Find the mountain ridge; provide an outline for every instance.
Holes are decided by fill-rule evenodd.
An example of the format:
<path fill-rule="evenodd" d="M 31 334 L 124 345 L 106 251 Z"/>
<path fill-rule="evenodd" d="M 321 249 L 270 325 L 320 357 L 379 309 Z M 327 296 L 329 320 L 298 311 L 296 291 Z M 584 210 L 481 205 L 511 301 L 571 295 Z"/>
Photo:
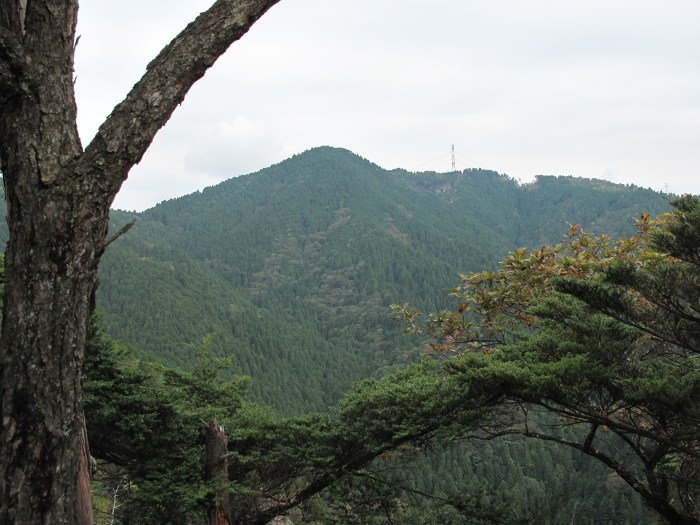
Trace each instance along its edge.
<path fill-rule="evenodd" d="M 110 246 L 101 265 L 101 287 L 96 296 L 111 335 L 126 342 L 144 354 L 176 366 L 187 367 L 191 357 L 187 346 L 214 332 L 213 353 L 234 356 L 234 372 L 253 376 L 252 394 L 288 413 L 325 408 L 361 377 L 416 359 L 421 344 L 403 337 L 399 328 L 391 322 L 388 304 L 408 302 L 428 312 L 450 305 L 444 290 L 456 285 L 459 273 L 493 268 L 504 255 L 517 247 L 559 242 L 570 221 L 613 235 L 632 233 L 632 219 L 645 211 L 653 215 L 668 208 L 665 197 L 649 190 L 562 178 L 541 177 L 534 185 L 524 186 L 508 176 L 482 169 L 445 173 L 386 170 L 350 151 L 320 146 L 258 172 L 230 179 L 200 192 L 169 200 L 136 215 L 139 220 L 129 234 Z M 115 228 L 133 215 L 115 210 L 113 220 Z"/>

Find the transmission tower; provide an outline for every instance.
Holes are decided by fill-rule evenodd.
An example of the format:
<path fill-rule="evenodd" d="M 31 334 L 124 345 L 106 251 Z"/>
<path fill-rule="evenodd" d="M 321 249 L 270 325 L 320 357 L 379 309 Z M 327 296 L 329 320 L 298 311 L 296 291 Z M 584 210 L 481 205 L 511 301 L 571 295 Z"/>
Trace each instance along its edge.
<path fill-rule="evenodd" d="M 454 147 L 454 143 L 451 147 L 451 167 L 452 171 L 456 171 L 455 154 Z"/>

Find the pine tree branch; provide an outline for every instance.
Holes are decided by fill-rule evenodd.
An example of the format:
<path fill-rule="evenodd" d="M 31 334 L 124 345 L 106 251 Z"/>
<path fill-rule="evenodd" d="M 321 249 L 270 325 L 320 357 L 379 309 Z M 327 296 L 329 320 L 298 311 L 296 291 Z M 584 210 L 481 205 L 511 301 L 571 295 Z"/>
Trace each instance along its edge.
<path fill-rule="evenodd" d="M 114 196 L 134 165 L 139 162 L 160 128 L 164 126 L 178 105 L 182 103 L 189 90 L 227 49 L 235 41 L 242 37 L 257 20 L 280 0 L 217 0 L 209 9 L 201 14 L 170 42 L 148 66 L 145 74 L 123 101 L 113 111 L 99 129 L 80 160 L 77 169 L 78 175 L 95 177 L 104 193 Z"/>

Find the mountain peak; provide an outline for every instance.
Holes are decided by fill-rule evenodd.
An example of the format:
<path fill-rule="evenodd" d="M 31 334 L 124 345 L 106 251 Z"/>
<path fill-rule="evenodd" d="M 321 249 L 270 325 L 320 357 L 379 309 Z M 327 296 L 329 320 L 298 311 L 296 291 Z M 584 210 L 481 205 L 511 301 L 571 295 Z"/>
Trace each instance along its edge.
<path fill-rule="evenodd" d="M 290 158 L 280 163 L 282 165 L 291 161 L 304 161 L 337 163 L 342 162 L 344 163 L 349 162 L 356 163 L 367 166 L 371 166 L 374 168 L 380 168 L 378 166 L 362 156 L 347 149 L 333 146 L 324 145 L 314 147 L 294 155 Z"/>

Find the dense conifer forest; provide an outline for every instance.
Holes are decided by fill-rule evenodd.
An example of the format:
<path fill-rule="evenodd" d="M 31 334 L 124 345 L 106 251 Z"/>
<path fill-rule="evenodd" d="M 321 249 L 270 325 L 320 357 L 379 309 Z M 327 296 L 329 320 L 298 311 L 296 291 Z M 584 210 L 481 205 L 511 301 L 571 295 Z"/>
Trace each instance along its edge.
<path fill-rule="evenodd" d="M 412 173 L 401 170 L 387 171 L 346 150 L 323 147 L 309 151 L 254 174 L 235 178 L 197 193 L 165 202 L 140 214 L 132 230 L 108 249 L 102 264 L 98 304 L 110 334 L 142 354 L 184 369 L 193 360 L 187 344 L 198 344 L 211 333 L 214 354 L 233 357 L 233 371 L 253 377 L 251 389 L 254 396 L 286 415 L 327 408 L 359 379 L 415 360 L 423 345 L 401 335 L 401 327 L 392 322 L 389 304 L 407 302 L 424 311 L 437 311 L 451 304 L 444 291 L 456 285 L 460 273 L 491 269 L 512 249 L 559 242 L 571 223 L 582 225 L 587 231 L 615 236 L 633 232 L 633 220 L 645 211 L 653 215 L 669 209 L 667 198 L 653 191 L 598 181 L 542 176 L 534 183 L 522 186 L 508 176 L 485 170 L 468 170 L 458 173 Z M 116 229 L 135 214 L 112 212 Z"/>
<path fill-rule="evenodd" d="M 95 324 L 86 380 L 86 410 L 91 441 L 104 458 L 94 492 L 101 522 L 108 524 L 119 489 L 118 523 L 189 522 L 207 489 L 198 486 L 196 447 L 201 433 L 195 419 L 215 417 L 231 422 L 230 439 L 241 478 L 232 478 L 241 509 L 256 482 L 246 473 L 263 470 L 265 445 L 272 456 L 299 432 L 312 443 L 318 428 L 361 434 L 358 440 L 379 459 L 335 482 L 291 510 L 294 523 L 342 524 L 516 523 L 641 524 L 657 522 L 635 493 L 605 465 L 561 444 L 512 436 L 491 440 L 462 440 L 438 436 L 403 448 L 401 453 L 374 454 L 382 448 L 361 433 L 372 425 L 356 413 L 366 390 L 372 395 L 382 391 L 384 377 L 402 376 L 427 357 L 429 335 L 408 336 L 389 306 L 407 304 L 427 313 L 453 308 L 449 293 L 466 273 L 493 270 L 515 249 L 557 245 L 574 223 L 590 233 L 616 237 L 635 234 L 634 221 L 645 213 L 653 217 L 670 209 L 669 197 L 646 189 L 572 177 L 541 176 L 524 186 L 506 175 L 480 169 L 449 173 L 388 171 L 349 151 L 321 146 L 258 172 L 158 205 L 142 213 L 112 211 L 113 231 L 136 218 L 134 228 L 109 246 L 102 263 L 97 302 L 101 320 Z M 314 476 L 325 460 L 317 459 L 289 477 L 298 485 Z M 411 395 L 394 409 L 411 411 Z M 310 463 L 317 450 L 299 449 Z M 165 452 L 149 458 L 154 445 Z M 562 427 L 561 437 L 578 431 Z M 554 423 L 543 413 L 541 424 Z M 414 406 L 424 406 L 417 395 Z"/>

